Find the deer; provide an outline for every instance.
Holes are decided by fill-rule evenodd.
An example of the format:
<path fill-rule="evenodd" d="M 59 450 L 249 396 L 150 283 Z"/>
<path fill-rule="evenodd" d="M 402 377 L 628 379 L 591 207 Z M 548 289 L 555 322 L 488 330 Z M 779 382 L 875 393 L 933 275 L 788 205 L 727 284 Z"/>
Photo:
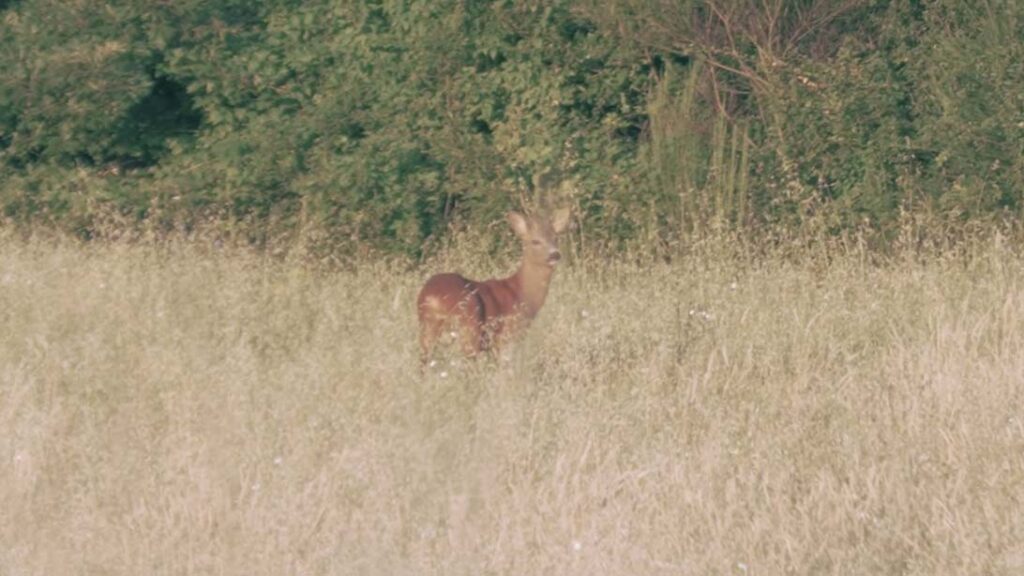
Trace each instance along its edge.
<path fill-rule="evenodd" d="M 552 211 L 549 217 L 528 216 L 514 211 L 506 214 L 506 220 L 522 244 L 521 262 L 515 272 L 508 277 L 481 281 L 471 280 L 457 273 L 440 273 L 429 278 L 418 293 L 417 302 L 421 371 L 427 364 L 442 333 L 450 327 L 456 327 L 463 354 L 470 359 L 485 353 L 496 355 L 507 341 L 523 333 L 544 305 L 554 270 L 562 258 L 556 239 L 568 227 L 571 212 L 567 207 Z"/>

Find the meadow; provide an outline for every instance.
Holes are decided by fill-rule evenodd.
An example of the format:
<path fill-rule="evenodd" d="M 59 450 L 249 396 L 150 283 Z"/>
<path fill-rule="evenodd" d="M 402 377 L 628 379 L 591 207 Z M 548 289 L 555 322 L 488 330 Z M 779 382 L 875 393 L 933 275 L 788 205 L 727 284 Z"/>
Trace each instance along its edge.
<path fill-rule="evenodd" d="M 525 338 L 499 359 L 468 363 L 449 354 L 423 376 L 417 371 L 414 302 L 417 288 L 430 273 L 454 267 L 476 278 L 504 274 L 513 268 L 512 255 L 488 259 L 472 248 L 450 250 L 422 266 L 384 260 L 326 266 L 304 260 L 186 241 L 155 244 L 17 238 L 9 234 L 0 239 L 0 575 L 283 574 L 604 574 L 1023 574 L 1024 560 L 1024 260 L 1009 241 L 996 237 L 950 250 L 897 253 L 881 259 L 855 247 L 820 254 L 743 256 L 742 250 L 694 249 L 668 263 L 576 256 L 557 271 L 546 306 Z"/>

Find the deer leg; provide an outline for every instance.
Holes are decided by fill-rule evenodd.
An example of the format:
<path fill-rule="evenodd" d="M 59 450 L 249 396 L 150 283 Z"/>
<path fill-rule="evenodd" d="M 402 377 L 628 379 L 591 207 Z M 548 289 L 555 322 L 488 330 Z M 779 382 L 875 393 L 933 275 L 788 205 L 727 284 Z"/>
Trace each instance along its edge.
<path fill-rule="evenodd" d="M 420 332 L 419 336 L 420 354 L 420 363 L 421 371 L 424 369 L 431 358 L 434 349 L 439 339 L 444 327 L 444 319 L 433 315 L 421 314 L 420 319 Z"/>
<path fill-rule="evenodd" d="M 469 358 L 475 357 L 486 348 L 486 334 L 483 322 L 483 310 L 482 306 L 477 298 L 469 298 L 462 303 L 459 317 L 460 325 L 460 336 L 462 351 Z"/>
<path fill-rule="evenodd" d="M 460 331 L 460 341 L 463 354 L 468 358 L 474 358 L 481 350 L 478 332 L 477 328 L 471 324 L 465 324 Z"/>

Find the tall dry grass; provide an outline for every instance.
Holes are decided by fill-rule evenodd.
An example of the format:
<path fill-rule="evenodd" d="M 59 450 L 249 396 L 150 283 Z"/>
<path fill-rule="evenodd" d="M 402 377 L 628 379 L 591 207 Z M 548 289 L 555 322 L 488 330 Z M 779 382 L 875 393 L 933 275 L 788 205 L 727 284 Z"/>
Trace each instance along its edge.
<path fill-rule="evenodd" d="M 657 266 L 579 261 L 558 271 L 547 306 L 526 338 L 501 363 L 443 363 L 424 379 L 416 374 L 413 302 L 416 288 L 430 271 L 370 262 L 351 270 L 323 270 L 234 250 L 213 251 L 181 243 L 155 247 L 1 239 L 0 247 L 0 574 L 1021 574 L 1024 562 L 1024 261 L 996 241 L 960 254 L 898 259 L 874 266 L 855 251 L 824 260 L 718 258 L 707 252 Z M 455 252 L 447 260 L 472 273 L 504 273 L 502 266 Z"/>

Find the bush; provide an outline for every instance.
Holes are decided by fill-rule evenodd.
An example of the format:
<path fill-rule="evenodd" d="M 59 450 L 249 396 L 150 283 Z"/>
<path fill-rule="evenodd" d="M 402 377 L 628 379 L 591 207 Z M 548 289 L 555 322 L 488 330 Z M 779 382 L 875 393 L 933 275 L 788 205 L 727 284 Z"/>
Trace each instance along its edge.
<path fill-rule="evenodd" d="M 722 228 L 766 233 L 837 234 L 868 228 L 889 237 L 909 213 L 927 214 L 947 226 L 1018 218 L 1024 186 L 1023 7 L 1002 2 L 760 1 L 575 0 L 350 2 L 290 0 L 152 3 L 130 0 L 104 4 L 25 0 L 0 7 L 6 32 L 0 39 L 0 98 L 0 206 L 9 221 L 47 223 L 88 236 L 98 214 L 116 213 L 126 223 L 147 219 L 150 226 L 187 228 L 212 218 L 244 233 L 254 243 L 302 234 L 331 249 L 420 255 L 453 226 L 481 227 L 518 205 L 573 204 L 586 226 L 575 240 L 595 246 L 674 250 L 688 238 Z"/>

